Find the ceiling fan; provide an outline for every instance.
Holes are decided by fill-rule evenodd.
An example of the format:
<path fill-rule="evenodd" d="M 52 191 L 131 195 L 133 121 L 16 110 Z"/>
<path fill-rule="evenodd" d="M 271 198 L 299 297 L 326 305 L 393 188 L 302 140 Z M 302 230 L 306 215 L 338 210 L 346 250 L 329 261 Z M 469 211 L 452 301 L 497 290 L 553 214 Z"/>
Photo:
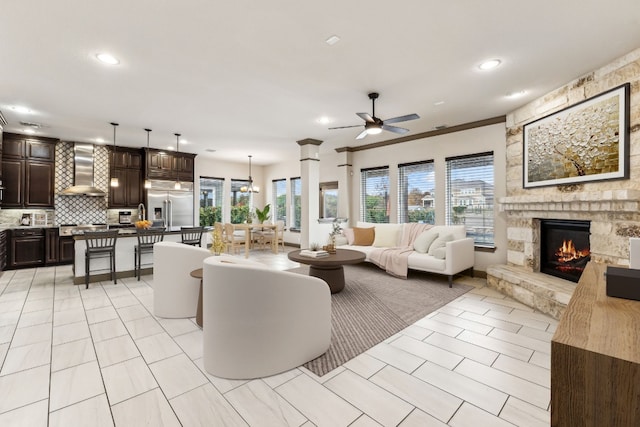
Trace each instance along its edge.
<path fill-rule="evenodd" d="M 365 121 L 364 130 L 355 139 L 362 139 L 368 135 L 373 135 L 381 133 L 384 130 L 400 134 L 404 134 L 409 132 L 409 129 L 395 126 L 391 126 L 388 124 L 418 119 L 421 117 L 417 114 L 411 114 L 388 119 L 383 121 L 375 116 L 375 101 L 379 96 L 376 92 L 368 93 L 368 97 L 372 100 L 372 114 L 364 113 L 355 113 Z M 363 125 L 351 125 L 353 126 L 331 127 L 330 130 L 358 127 Z"/>

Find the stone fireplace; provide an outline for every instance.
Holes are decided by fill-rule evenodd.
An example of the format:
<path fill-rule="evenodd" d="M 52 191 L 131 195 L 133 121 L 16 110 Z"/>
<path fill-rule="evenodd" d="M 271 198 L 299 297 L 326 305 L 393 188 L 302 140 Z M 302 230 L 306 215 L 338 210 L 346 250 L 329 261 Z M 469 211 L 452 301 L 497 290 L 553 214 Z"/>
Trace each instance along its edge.
<path fill-rule="evenodd" d="M 564 220 L 589 222 L 589 248 L 591 261 L 615 265 L 629 265 L 629 237 L 640 237 L 640 118 L 640 48 L 627 55 L 576 79 L 508 114 L 506 118 L 506 196 L 497 199 L 498 205 L 507 225 L 507 263 L 487 267 L 487 284 L 535 309 L 559 318 L 576 288 L 573 282 L 541 272 L 541 220 Z M 627 82 L 631 83 L 629 126 L 629 179 L 587 182 L 574 184 L 523 189 L 523 126 L 548 115 Z"/>

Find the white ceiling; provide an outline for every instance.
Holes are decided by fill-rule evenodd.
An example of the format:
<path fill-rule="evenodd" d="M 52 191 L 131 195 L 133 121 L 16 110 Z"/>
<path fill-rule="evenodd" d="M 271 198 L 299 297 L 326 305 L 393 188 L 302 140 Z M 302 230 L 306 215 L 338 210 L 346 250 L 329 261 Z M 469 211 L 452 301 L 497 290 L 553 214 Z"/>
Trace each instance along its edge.
<path fill-rule="evenodd" d="M 640 46 L 640 5 L 637 0 L 427 0 L 381 1 L 238 0 L 232 1 L 192 0 L 171 1 L 147 0 L 24 0 L 3 2 L 0 18 L 1 61 L 0 70 L 0 109 L 9 123 L 5 130 L 22 133 L 21 121 L 44 124 L 37 134 L 75 141 L 94 141 L 99 136 L 113 143 L 112 121 L 119 121 L 117 144 L 125 146 L 146 146 L 145 126 L 153 129 L 150 146 L 163 149 L 176 143 L 174 132 L 181 132 L 188 143 L 179 149 L 227 161 L 243 161 L 252 153 L 255 164 L 271 164 L 298 152 L 297 139 L 312 138 L 324 140 L 321 151 L 390 139 L 398 136 L 387 132 L 356 141 L 360 128 L 327 131 L 327 127 L 361 124 L 356 112 L 372 112 L 367 92 L 380 92 L 375 114 L 383 119 L 416 112 L 422 119 L 399 124 L 414 133 L 502 115 Z M 481 72 L 476 65 L 489 58 L 500 58 L 503 64 L 492 72 Z M 121 60 L 120 65 L 108 66 L 96 61 L 95 54 L 107 51 Z M 16 105 L 29 107 L 32 114 L 19 114 L 9 108 Z M 511 100 L 504 95 L 525 89 L 526 96 Z M 342 40 L 332 47 L 324 42 L 333 34 Z M 316 122 L 322 115 L 332 118 L 329 125 Z"/>

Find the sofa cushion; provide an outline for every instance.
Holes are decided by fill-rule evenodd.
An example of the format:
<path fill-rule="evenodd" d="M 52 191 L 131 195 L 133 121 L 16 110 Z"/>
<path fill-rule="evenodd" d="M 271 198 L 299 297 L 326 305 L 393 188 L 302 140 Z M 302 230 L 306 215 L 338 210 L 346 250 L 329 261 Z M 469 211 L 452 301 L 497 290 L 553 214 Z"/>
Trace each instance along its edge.
<path fill-rule="evenodd" d="M 436 249 L 446 247 L 446 243 L 454 240 L 454 236 L 451 234 L 445 234 L 438 236 L 438 237 L 431 245 L 428 251 L 428 254 L 433 256 Z"/>
<path fill-rule="evenodd" d="M 343 229 L 343 234 L 346 238 L 347 240 L 347 244 L 352 245 L 354 241 L 354 232 L 352 228 L 347 228 Z"/>
<path fill-rule="evenodd" d="M 415 239 L 414 244 L 414 250 L 420 253 L 427 253 L 429 249 L 433 242 L 437 239 L 439 235 L 438 231 L 432 228 L 422 233 Z"/>
<path fill-rule="evenodd" d="M 434 258 L 438 259 L 443 260 L 446 258 L 446 247 L 439 247 L 435 249 L 434 248 L 433 254 Z"/>
<path fill-rule="evenodd" d="M 435 257 L 424 254 L 419 253 L 414 251 L 409 255 L 408 260 L 408 265 L 410 269 L 426 271 L 432 272 L 439 273 L 444 271 L 446 267 L 446 260 L 436 259 Z"/>
<path fill-rule="evenodd" d="M 375 228 L 362 228 L 356 227 L 353 228 L 354 234 L 354 238 L 353 245 L 362 246 L 371 246 L 375 239 Z"/>
<path fill-rule="evenodd" d="M 402 230 L 402 224 L 383 224 L 375 226 L 375 238 L 373 244 L 374 247 L 384 247 L 389 248 L 398 246 L 399 237 Z"/>

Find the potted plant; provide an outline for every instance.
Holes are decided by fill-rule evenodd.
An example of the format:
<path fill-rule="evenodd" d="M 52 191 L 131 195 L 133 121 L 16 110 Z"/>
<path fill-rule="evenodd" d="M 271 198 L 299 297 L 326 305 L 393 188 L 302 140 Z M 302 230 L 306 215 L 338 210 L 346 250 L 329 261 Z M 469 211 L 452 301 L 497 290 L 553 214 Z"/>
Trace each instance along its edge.
<path fill-rule="evenodd" d="M 270 204 L 267 204 L 261 211 L 259 208 L 255 208 L 255 213 L 258 220 L 261 224 L 268 220 L 269 220 L 270 216 L 269 214 L 270 210 Z"/>

